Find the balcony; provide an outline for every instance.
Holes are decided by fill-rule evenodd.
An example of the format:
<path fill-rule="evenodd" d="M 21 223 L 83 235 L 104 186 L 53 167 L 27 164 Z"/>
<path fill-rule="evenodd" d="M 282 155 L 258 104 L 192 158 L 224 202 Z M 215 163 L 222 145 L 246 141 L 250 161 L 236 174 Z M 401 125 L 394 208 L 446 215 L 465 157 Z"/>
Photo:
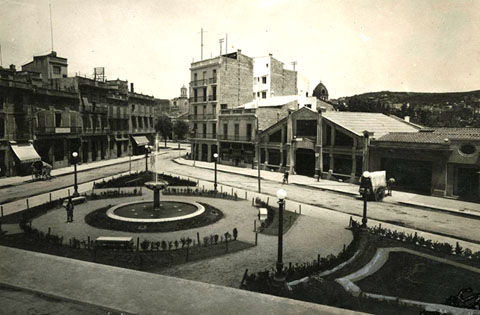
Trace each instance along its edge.
<path fill-rule="evenodd" d="M 200 133 L 196 132 L 198 133 L 194 135 L 193 138 L 198 139 L 207 139 L 216 140 L 217 136 L 217 134 L 209 133 Z"/>
<path fill-rule="evenodd" d="M 196 98 L 194 97 L 189 98 L 189 103 L 192 104 L 199 103 L 203 103 L 207 102 L 207 97 L 205 97 L 201 96 Z"/>
<path fill-rule="evenodd" d="M 64 134 L 77 134 L 81 133 L 82 129 L 82 127 L 39 127 L 35 130 L 37 135 L 45 135 Z"/>
<path fill-rule="evenodd" d="M 208 79 L 202 79 L 200 80 L 195 80 L 190 82 L 191 86 L 194 87 L 199 87 L 206 86 L 208 82 Z"/>
<path fill-rule="evenodd" d="M 214 113 L 212 114 L 205 114 L 189 115 L 189 120 L 203 120 L 216 119 L 216 114 Z"/>
<path fill-rule="evenodd" d="M 255 141 L 255 137 L 251 136 L 230 135 L 218 135 L 218 139 L 221 141 L 231 141 L 246 142 L 250 142 Z"/>
<path fill-rule="evenodd" d="M 215 77 L 211 78 L 209 78 L 208 81 L 209 84 L 216 84 L 217 82 L 217 78 Z"/>

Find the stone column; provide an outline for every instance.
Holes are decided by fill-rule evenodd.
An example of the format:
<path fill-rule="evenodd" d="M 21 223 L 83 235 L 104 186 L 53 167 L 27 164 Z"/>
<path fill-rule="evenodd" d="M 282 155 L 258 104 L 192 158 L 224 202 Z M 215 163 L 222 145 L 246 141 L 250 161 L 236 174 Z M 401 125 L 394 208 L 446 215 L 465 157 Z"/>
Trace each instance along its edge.
<path fill-rule="evenodd" d="M 329 174 L 328 178 L 330 178 L 330 174 L 333 173 L 334 167 L 334 152 L 335 140 L 335 136 L 336 130 L 334 126 L 331 126 L 331 131 L 330 148 L 330 152 L 329 156 L 330 160 L 329 170 Z"/>
<path fill-rule="evenodd" d="M 207 161 L 210 162 L 212 161 L 212 151 L 211 153 L 212 149 L 211 151 L 212 144 L 208 144 L 207 147 L 208 148 L 207 151 L 208 152 L 207 155 Z"/>
<path fill-rule="evenodd" d="M 370 170 L 369 169 L 369 151 L 368 153 L 371 138 L 373 137 L 374 133 L 366 130 L 362 132 L 364 136 L 363 141 L 363 152 L 362 165 L 362 172 Z"/>
<path fill-rule="evenodd" d="M 295 151 L 295 145 L 293 141 L 294 134 L 293 125 L 293 119 L 291 114 L 289 111 L 288 115 L 287 124 L 287 146 L 288 150 L 287 161 L 287 166 L 290 174 L 294 174 L 295 159 L 294 155 Z"/>
<path fill-rule="evenodd" d="M 352 153 L 351 158 L 352 156 L 352 166 L 351 173 L 350 177 L 349 182 L 353 183 L 355 181 L 356 167 L 357 167 L 356 162 L 356 155 L 357 139 L 355 136 L 353 139 Z"/>
<path fill-rule="evenodd" d="M 316 159 L 315 160 L 315 174 L 314 178 L 318 179 L 317 180 L 321 178 L 323 170 L 323 134 L 322 111 L 319 107 L 318 111 L 317 122 L 316 138 L 315 155 Z"/>

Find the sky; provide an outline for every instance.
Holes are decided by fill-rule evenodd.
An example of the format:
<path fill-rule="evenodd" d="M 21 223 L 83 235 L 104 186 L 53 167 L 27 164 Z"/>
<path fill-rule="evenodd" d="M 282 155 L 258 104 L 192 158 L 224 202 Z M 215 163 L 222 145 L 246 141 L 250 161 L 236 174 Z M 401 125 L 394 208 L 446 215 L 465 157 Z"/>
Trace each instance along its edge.
<path fill-rule="evenodd" d="M 308 81 L 310 92 L 320 82 L 325 83 L 331 98 L 376 91 L 442 92 L 480 90 L 480 0 L 422 0 L 384 1 L 364 0 L 351 1 L 327 0 L 156 0 L 94 0 L 0 0 L 0 42 L 2 67 L 15 64 L 18 69 L 35 55 L 47 54 L 52 50 L 49 7 L 51 3 L 53 33 L 53 48 L 59 56 L 68 58 L 69 75 L 78 74 L 92 76 L 94 67 L 104 67 L 108 79 L 122 79 L 134 82 L 136 91 L 162 98 L 179 97 L 182 84 L 188 87 L 190 79 L 190 62 L 201 60 L 201 31 L 203 27 L 203 59 L 220 55 L 219 39 L 228 37 L 228 53 L 239 49 L 249 57 L 272 55 L 290 69 L 294 60 L 301 77 Z M 221 53 L 226 49 L 224 41 Z"/>

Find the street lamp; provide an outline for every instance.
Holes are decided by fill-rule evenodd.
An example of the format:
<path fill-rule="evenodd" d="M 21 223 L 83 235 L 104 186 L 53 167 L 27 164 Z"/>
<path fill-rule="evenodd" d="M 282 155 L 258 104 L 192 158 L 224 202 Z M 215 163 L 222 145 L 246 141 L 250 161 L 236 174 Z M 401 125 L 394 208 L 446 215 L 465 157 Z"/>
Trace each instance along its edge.
<path fill-rule="evenodd" d="M 78 197 L 79 196 L 77 180 L 77 172 L 78 154 L 77 152 L 73 152 L 72 155 L 72 161 L 74 165 L 74 192 L 72 196 L 74 197 Z"/>
<path fill-rule="evenodd" d="M 278 223 L 278 257 L 276 266 L 277 270 L 275 276 L 275 280 L 280 281 L 285 281 L 285 276 L 283 273 L 283 262 L 282 258 L 283 254 L 283 215 L 285 204 L 285 199 L 287 195 L 286 191 L 282 189 L 279 189 L 276 194 L 278 199 L 279 208 Z"/>
<path fill-rule="evenodd" d="M 371 181 L 370 174 L 368 171 L 364 171 L 360 179 L 360 186 L 359 191 L 360 193 L 363 197 L 363 212 L 362 223 L 362 227 L 365 228 L 367 227 L 367 199 L 370 194 L 371 194 L 372 190 L 372 185 Z"/>
<path fill-rule="evenodd" d="M 145 172 L 148 172 L 148 157 L 149 149 L 148 145 L 145 145 Z"/>
<path fill-rule="evenodd" d="M 214 159 L 215 170 L 214 179 L 214 191 L 217 192 L 217 165 L 218 157 L 218 153 L 214 153 L 213 155 Z"/>

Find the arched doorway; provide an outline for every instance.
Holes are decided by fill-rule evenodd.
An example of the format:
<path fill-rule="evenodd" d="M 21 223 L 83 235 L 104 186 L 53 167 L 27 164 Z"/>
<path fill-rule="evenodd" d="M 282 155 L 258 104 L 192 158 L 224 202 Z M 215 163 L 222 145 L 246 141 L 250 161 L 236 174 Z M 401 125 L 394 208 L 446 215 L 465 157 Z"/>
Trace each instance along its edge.
<path fill-rule="evenodd" d="M 307 149 L 297 149 L 296 152 L 295 167 L 295 171 L 297 175 L 301 175 L 313 177 L 315 173 L 315 153 L 313 150 Z"/>

